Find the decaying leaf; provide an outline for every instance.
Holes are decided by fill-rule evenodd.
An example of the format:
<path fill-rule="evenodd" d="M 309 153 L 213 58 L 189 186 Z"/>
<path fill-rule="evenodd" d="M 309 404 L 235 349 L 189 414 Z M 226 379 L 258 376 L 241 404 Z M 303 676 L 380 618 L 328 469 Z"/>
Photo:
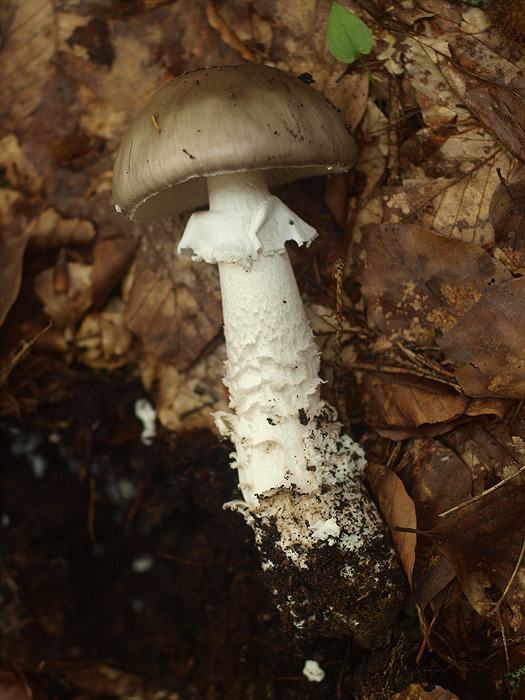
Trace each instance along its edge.
<path fill-rule="evenodd" d="M 473 421 L 457 427 L 452 431 L 440 438 L 441 442 L 449 447 L 458 455 L 470 471 L 472 483 L 472 496 L 477 496 L 493 486 L 498 482 L 514 475 L 525 462 L 525 432 L 523 410 L 517 414 L 514 409 L 510 408 L 505 420 L 497 421 L 493 424 L 489 421 Z"/>
<path fill-rule="evenodd" d="M 461 66 L 461 62 L 471 67 L 476 65 L 471 60 L 468 64 L 458 49 L 451 47 L 452 61 L 444 58 L 438 62 L 441 71 L 454 90 L 472 113 L 487 130 L 499 139 L 511 153 L 521 160 L 525 160 L 525 122 L 524 118 L 525 110 L 525 89 L 523 85 L 519 87 L 516 82 L 511 86 L 481 78 Z"/>
<path fill-rule="evenodd" d="M 459 424 L 469 420 L 474 416 L 490 414 L 503 418 L 505 407 L 504 402 L 488 401 L 484 403 L 472 400 L 445 383 L 410 375 L 408 369 L 406 374 L 396 372 L 391 374 L 386 367 L 386 371 L 368 372 L 361 373 L 359 398 L 366 422 L 382 436 L 395 440 L 399 440 L 420 435 L 433 436 L 443 434 Z"/>
<path fill-rule="evenodd" d="M 2 27 L 2 53 L 9 56 L 9 60 L 4 60 L 0 65 L 0 121 L 3 129 L 13 129 L 17 123 L 26 118 L 40 103 L 46 83 L 52 71 L 52 59 L 55 49 L 54 36 L 55 28 L 53 3 L 49 0 L 6 0 L 0 9 L 0 23 Z"/>
<path fill-rule="evenodd" d="M 459 696 L 440 686 L 434 686 L 431 690 L 427 690 L 419 684 L 412 684 L 403 691 L 392 696 L 390 700 L 460 700 Z"/>
<path fill-rule="evenodd" d="M 174 235 L 180 234 L 181 223 L 178 222 L 177 234 L 169 233 L 164 226 L 150 227 L 148 236 L 137 256 L 132 287 L 129 293 L 125 317 L 127 325 L 134 334 L 140 337 L 146 350 L 159 358 L 184 370 L 191 366 L 218 334 L 222 326 L 222 313 L 217 270 L 214 265 L 198 264 L 177 254 L 173 240 Z"/>
<path fill-rule="evenodd" d="M 414 532 L 409 532 L 405 530 L 415 530 L 417 526 L 417 518 L 414 503 L 407 493 L 404 484 L 397 474 L 389 469 L 382 469 L 379 477 L 373 480 L 374 492 L 378 499 L 381 512 L 390 530 L 394 544 L 399 555 L 406 575 L 410 585 L 412 586 L 414 564 L 416 559 L 416 549 L 417 537 Z"/>
<path fill-rule="evenodd" d="M 96 368 L 114 369 L 122 366 L 130 359 L 128 354 L 132 344 L 133 336 L 125 325 L 124 314 L 125 305 L 122 299 L 112 299 L 106 306 L 103 311 L 90 313 L 85 316 L 75 336 L 74 343 L 78 358 L 89 366 Z"/>
<path fill-rule="evenodd" d="M 507 182 L 503 181 L 497 188 L 492 196 L 490 203 L 490 220 L 495 232 L 495 246 L 494 256 L 501 260 L 514 274 L 525 274 L 525 184 L 521 182 Z"/>
<path fill-rule="evenodd" d="M 438 341 L 439 346 L 443 349 L 449 362 L 456 364 L 455 371 L 456 377 L 464 392 L 472 396 L 495 396 L 504 398 L 525 399 L 525 277 L 520 277 L 495 286 L 476 302 Z"/>
<path fill-rule="evenodd" d="M 441 237 L 416 224 L 373 226 L 370 231 L 368 239 L 365 244 L 368 256 L 368 261 L 362 277 L 362 293 L 367 303 L 369 322 L 391 338 L 399 338 L 422 345 L 431 344 L 436 334 L 450 329 L 478 299 L 494 285 L 510 279 L 509 272 L 486 252 L 473 244 Z"/>
<path fill-rule="evenodd" d="M 14 236 L 7 237 L 0 234 L 0 326 L 4 321 L 6 316 L 17 297 L 21 282 L 23 257 L 28 240 L 28 235 Z"/>
<path fill-rule="evenodd" d="M 429 535 L 453 566 L 464 593 L 480 615 L 488 619 L 498 628 L 509 628 L 521 635 L 525 631 L 525 474 L 521 469 L 517 474 L 498 484 L 475 499 L 463 504 L 445 517 L 442 523 L 433 528 Z"/>
<path fill-rule="evenodd" d="M 227 392 L 222 382 L 222 370 L 224 359 L 224 346 L 219 346 L 199 359 L 185 373 L 181 372 L 173 366 L 162 362 L 152 355 L 142 356 L 140 365 L 142 380 L 146 390 L 151 391 L 156 387 L 156 398 L 155 407 L 160 423 L 169 430 L 177 432 L 188 430 L 206 428 L 216 433 L 217 429 L 212 414 L 216 411 L 228 410 Z"/>
<path fill-rule="evenodd" d="M 44 212 L 31 222 L 26 232 L 31 236 L 30 245 L 36 249 L 42 249 L 73 245 L 84 245 L 88 244 L 94 240 L 96 233 L 93 223 L 90 221 L 77 218 L 65 219 L 58 214 L 53 208 L 47 208 Z"/>
<path fill-rule="evenodd" d="M 400 467 L 397 471 L 415 505 L 418 531 L 428 531 L 440 523 L 440 514 L 470 497 L 471 487 L 471 478 L 468 470 L 459 457 L 451 450 L 439 442 L 429 439 L 417 439 L 410 442 L 404 454 Z M 415 598 L 421 610 L 425 611 L 428 605 L 434 604 L 435 609 L 439 609 L 443 604 L 443 596 L 450 597 L 449 588 L 455 577 L 454 569 L 446 556 L 439 552 L 429 538 L 419 534 L 416 549 L 416 559 L 413 570 L 412 587 Z"/>

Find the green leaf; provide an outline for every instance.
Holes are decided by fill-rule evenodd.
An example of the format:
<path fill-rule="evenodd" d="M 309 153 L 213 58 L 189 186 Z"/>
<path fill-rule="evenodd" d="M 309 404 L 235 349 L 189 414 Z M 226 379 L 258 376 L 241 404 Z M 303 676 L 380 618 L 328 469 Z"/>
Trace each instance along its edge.
<path fill-rule="evenodd" d="M 333 2 L 327 27 L 326 38 L 328 47 L 333 56 L 343 62 L 352 63 L 358 55 L 365 55 L 369 53 L 373 44 L 373 36 L 366 24 L 355 15 L 337 2 Z"/>

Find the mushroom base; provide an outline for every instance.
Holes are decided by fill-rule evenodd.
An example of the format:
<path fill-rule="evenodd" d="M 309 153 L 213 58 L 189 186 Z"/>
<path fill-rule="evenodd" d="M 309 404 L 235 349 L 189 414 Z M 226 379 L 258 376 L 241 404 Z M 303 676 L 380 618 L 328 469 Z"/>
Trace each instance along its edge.
<path fill-rule="evenodd" d="M 317 453 L 316 477 L 319 483 L 318 489 L 307 493 L 292 487 L 276 489 L 261 496 L 254 507 L 240 501 L 228 505 L 241 512 L 253 530 L 261 559 L 263 575 L 286 625 L 298 636 L 350 636 L 363 647 L 372 648 L 386 644 L 394 620 L 401 608 L 407 593 L 407 584 L 388 531 L 363 483 L 365 461 L 361 447 L 340 431 L 341 425 L 334 419 L 333 410 L 325 403 L 322 412 L 313 419 L 310 450 Z"/>
<path fill-rule="evenodd" d="M 246 518 L 254 531 L 261 559 L 263 578 L 280 612 L 284 625 L 297 637 L 349 637 L 365 648 L 380 647 L 387 643 L 394 621 L 402 606 L 407 592 L 405 577 L 393 552 L 390 536 L 387 530 L 376 522 L 374 532 L 363 536 L 359 546 L 352 548 L 345 543 L 349 533 L 355 529 L 355 520 L 349 512 L 355 508 L 355 495 L 348 497 L 338 489 L 327 496 L 332 499 L 341 531 L 337 537 L 328 536 L 325 540 L 313 539 L 310 525 L 299 517 L 296 521 L 296 538 L 283 549 L 281 524 L 271 499 L 281 500 L 279 511 L 285 499 L 290 511 L 298 511 L 297 505 L 304 501 L 304 495 L 282 490 Z M 310 546 L 305 546 L 305 538 L 310 536 Z"/>

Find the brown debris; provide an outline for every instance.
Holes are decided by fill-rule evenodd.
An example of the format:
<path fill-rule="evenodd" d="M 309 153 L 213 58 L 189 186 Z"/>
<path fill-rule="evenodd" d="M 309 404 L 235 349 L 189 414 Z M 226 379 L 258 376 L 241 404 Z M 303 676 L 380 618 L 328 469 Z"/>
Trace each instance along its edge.
<path fill-rule="evenodd" d="M 362 293 L 367 303 L 369 322 L 391 338 L 399 338 L 422 345 L 430 345 L 437 334 L 445 332 L 453 326 L 476 301 L 494 285 L 509 279 L 510 275 L 504 267 L 476 245 L 439 236 L 416 224 L 385 225 L 370 228 L 368 239 L 365 243 L 368 259 L 362 278 Z"/>
<path fill-rule="evenodd" d="M 472 396 L 489 396 L 514 399 L 525 399 L 525 325 L 523 321 L 525 317 L 525 277 L 520 277 L 495 286 L 467 310 L 455 326 L 449 329 L 438 341 L 449 362 L 455 364 L 455 375 L 465 393 Z"/>
<path fill-rule="evenodd" d="M 217 270 L 210 265 L 196 265 L 192 261 L 176 254 L 172 233 L 168 233 L 163 226 L 151 229 L 138 254 L 125 314 L 126 322 L 130 330 L 142 340 L 145 350 L 181 369 L 186 369 L 192 365 L 219 333 L 222 325 L 222 317 Z"/>

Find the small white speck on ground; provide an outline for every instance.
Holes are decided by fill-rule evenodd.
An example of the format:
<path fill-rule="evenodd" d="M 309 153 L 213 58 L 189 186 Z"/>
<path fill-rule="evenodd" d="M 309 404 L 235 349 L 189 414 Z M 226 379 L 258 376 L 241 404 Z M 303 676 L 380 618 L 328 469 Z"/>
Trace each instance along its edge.
<path fill-rule="evenodd" d="M 142 443 L 146 445 L 151 445 L 156 433 L 156 422 L 157 416 L 154 407 L 145 399 L 136 399 L 134 407 L 136 416 L 142 423 L 144 427 L 141 436 Z"/>
<path fill-rule="evenodd" d="M 304 676 L 311 682 L 316 682 L 318 683 L 323 681 L 325 677 L 325 672 L 320 666 L 318 662 L 314 660 L 306 660 L 302 671 Z"/>

